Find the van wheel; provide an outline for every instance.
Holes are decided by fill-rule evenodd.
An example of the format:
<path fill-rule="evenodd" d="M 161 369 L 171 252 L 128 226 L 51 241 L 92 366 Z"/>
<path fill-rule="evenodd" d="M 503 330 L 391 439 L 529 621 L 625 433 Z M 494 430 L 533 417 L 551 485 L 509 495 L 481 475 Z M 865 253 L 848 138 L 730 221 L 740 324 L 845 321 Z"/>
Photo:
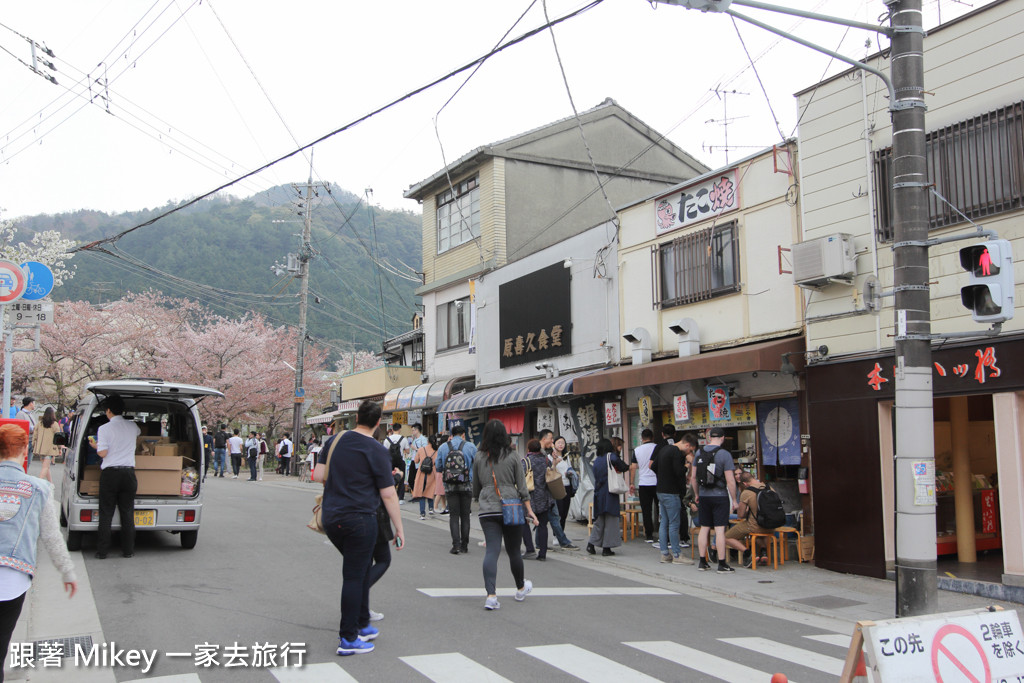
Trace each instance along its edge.
<path fill-rule="evenodd" d="M 180 532 L 181 547 L 185 549 L 193 549 L 197 542 L 198 530 L 193 530 L 189 531 L 184 531 Z"/>
<path fill-rule="evenodd" d="M 65 512 L 63 508 L 61 508 L 60 513 L 60 526 L 66 528 L 68 525 L 68 520 L 66 516 Z"/>
<path fill-rule="evenodd" d="M 77 551 L 81 549 L 82 543 L 83 531 L 69 530 L 66 544 L 69 551 Z"/>

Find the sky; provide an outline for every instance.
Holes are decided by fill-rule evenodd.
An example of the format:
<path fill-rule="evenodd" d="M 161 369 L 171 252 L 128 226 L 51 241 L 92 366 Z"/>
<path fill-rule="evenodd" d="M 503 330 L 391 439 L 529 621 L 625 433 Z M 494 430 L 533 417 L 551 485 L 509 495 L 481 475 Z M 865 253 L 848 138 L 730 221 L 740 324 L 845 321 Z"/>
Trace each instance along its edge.
<path fill-rule="evenodd" d="M 90 209 L 112 212 L 160 207 L 206 193 L 263 166 L 488 53 L 506 36 L 513 38 L 555 19 L 588 5 L 587 0 L 399 0 L 355 3 L 349 0 L 52 0 L 6 4 L 0 20 L 0 206 L 4 218 Z M 702 162 L 715 169 L 794 135 L 798 116 L 794 94 L 847 66 L 729 16 L 636 0 L 607 0 L 553 28 L 536 35 L 489 58 L 477 71 L 466 71 L 314 146 L 313 177 L 361 195 L 371 187 L 371 203 L 390 209 L 420 210 L 402 192 L 475 148 L 574 115 L 611 98 Z M 856 59 L 877 51 L 887 40 L 864 31 L 733 5 L 737 10 Z M 224 190 L 243 197 L 276 185 L 304 182 L 311 172 L 308 153 L 294 156 Z M 875 24 L 885 9 L 881 0 L 777 0 L 778 4 Z M 959 0 L 924 0 L 926 28 L 973 9 Z M 31 72 L 29 38 L 53 51 L 56 85 Z"/>

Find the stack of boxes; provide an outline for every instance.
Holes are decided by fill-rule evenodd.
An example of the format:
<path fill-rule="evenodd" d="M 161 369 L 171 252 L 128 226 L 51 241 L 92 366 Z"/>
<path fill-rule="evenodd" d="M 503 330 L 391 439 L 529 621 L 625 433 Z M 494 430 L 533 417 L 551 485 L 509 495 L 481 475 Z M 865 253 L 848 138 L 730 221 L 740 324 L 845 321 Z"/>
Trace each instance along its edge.
<path fill-rule="evenodd" d="M 188 466 L 198 468 L 194 443 L 188 442 L 172 443 L 167 437 L 138 436 L 137 440 L 135 472 L 138 484 L 137 496 L 157 495 L 164 496 L 182 496 L 182 468 Z M 97 495 L 99 491 L 100 465 L 86 466 L 79 488 L 80 493 L 87 495 Z"/>

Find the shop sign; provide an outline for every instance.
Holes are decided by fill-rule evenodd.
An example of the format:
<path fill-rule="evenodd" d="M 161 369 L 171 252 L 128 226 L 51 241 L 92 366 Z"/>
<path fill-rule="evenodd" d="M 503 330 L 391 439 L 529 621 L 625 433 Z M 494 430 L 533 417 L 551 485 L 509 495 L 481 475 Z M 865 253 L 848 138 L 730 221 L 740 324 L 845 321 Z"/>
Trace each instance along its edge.
<path fill-rule="evenodd" d="M 639 399 L 638 404 L 639 419 L 641 426 L 646 427 L 652 424 L 653 416 L 653 400 L 648 396 L 644 396 Z"/>
<path fill-rule="evenodd" d="M 392 413 L 392 424 L 408 424 L 408 413 L 403 411 L 396 411 Z"/>
<path fill-rule="evenodd" d="M 707 392 L 709 411 L 711 420 L 717 422 L 729 421 L 731 418 L 729 387 L 723 385 L 721 386 L 707 386 Z"/>
<path fill-rule="evenodd" d="M 620 402 L 604 402 L 605 424 L 609 426 L 614 426 L 621 424 Z"/>
<path fill-rule="evenodd" d="M 976 384 L 984 385 L 987 380 L 1001 377 L 1002 372 L 998 365 L 995 346 L 973 348 L 973 359 L 970 348 L 952 351 L 959 356 L 951 362 L 943 360 L 933 362 L 933 381 L 936 390 L 944 390 L 951 387 Z M 896 374 L 896 367 L 885 367 L 876 361 L 865 377 L 866 385 L 876 392 L 881 392 Z"/>
<path fill-rule="evenodd" d="M 656 229 L 658 236 L 735 210 L 740 207 L 737 177 L 737 169 L 729 171 L 656 200 Z"/>
<path fill-rule="evenodd" d="M 557 414 L 558 416 L 558 426 L 557 433 L 565 439 L 567 443 L 577 443 L 578 441 L 570 408 L 558 408 Z"/>
<path fill-rule="evenodd" d="M 688 403 L 688 399 L 686 394 L 673 396 L 674 418 L 677 423 L 690 421 L 690 413 Z"/>
<path fill-rule="evenodd" d="M 685 430 L 707 429 L 714 426 L 725 427 L 747 427 L 756 425 L 756 403 L 751 402 L 740 404 L 732 404 L 730 414 L 730 420 L 712 420 L 707 406 L 695 407 L 691 408 L 691 421 L 682 423 L 676 422 L 677 428 Z"/>
<path fill-rule="evenodd" d="M 980 495 L 982 516 L 982 533 L 994 533 L 998 532 L 996 492 L 993 488 L 980 491 Z"/>
<path fill-rule="evenodd" d="M 571 413 L 574 429 L 578 438 L 580 452 L 588 470 L 597 454 L 597 442 L 602 438 L 600 404 L 595 401 L 588 399 L 571 403 Z"/>
<path fill-rule="evenodd" d="M 420 423 L 421 425 L 423 421 L 423 411 L 419 409 L 407 412 L 408 425 Z"/>
<path fill-rule="evenodd" d="M 913 461 L 911 464 L 914 483 L 914 505 L 919 506 L 934 506 L 936 503 L 935 478 L 934 461 Z"/>
<path fill-rule="evenodd" d="M 537 408 L 537 433 L 546 429 L 554 431 L 556 426 L 555 421 L 555 411 L 551 408 Z"/>
<path fill-rule="evenodd" d="M 572 323 L 570 299 L 571 272 L 559 262 L 499 286 L 499 309 L 500 367 L 505 368 L 571 353 L 571 335 Z"/>

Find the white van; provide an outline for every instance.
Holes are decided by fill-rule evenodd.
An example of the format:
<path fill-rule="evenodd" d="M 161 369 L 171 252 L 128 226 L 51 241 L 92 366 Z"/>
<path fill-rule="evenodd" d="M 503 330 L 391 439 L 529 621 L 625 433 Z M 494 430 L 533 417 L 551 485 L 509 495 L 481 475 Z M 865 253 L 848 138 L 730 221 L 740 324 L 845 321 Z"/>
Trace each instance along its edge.
<path fill-rule="evenodd" d="M 138 488 L 135 500 L 135 523 L 137 531 L 165 531 L 180 534 L 182 548 L 191 549 L 196 545 L 202 510 L 202 475 L 204 468 L 200 417 L 196 406 L 207 396 L 223 397 L 222 393 L 212 388 L 167 382 L 159 379 L 128 379 L 92 382 L 86 385 L 86 395 L 80 399 L 73 417 L 73 425 L 65 464 L 60 506 L 60 523 L 68 528 L 67 544 L 68 550 L 80 550 L 84 533 L 96 532 L 98 528 L 98 499 L 100 459 L 90 439 L 94 440 L 99 427 L 107 422 L 105 411 L 98 406 L 107 396 L 118 395 L 125 401 L 124 417 L 137 423 L 141 431 L 136 450 L 136 473 Z M 111 528 L 120 528 L 119 516 L 115 510 Z"/>

